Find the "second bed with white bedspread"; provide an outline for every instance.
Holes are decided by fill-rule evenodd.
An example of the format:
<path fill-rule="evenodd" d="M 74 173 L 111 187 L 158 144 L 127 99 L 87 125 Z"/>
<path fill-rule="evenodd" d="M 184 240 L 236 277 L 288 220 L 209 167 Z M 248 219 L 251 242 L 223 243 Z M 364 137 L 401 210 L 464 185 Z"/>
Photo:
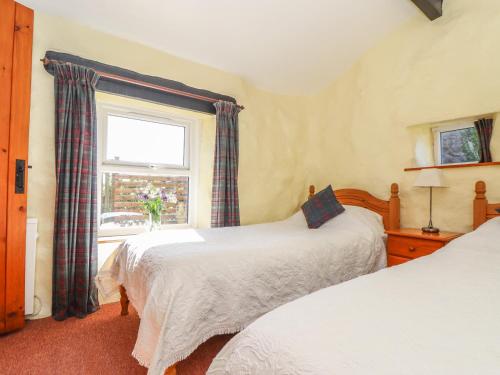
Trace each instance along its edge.
<path fill-rule="evenodd" d="M 282 306 L 260 318 L 231 340 L 217 356 L 208 371 L 209 375 L 398 375 L 412 375 L 431 374 L 439 375 L 500 374 L 500 217 L 486 223 L 477 230 L 454 241 L 432 255 L 419 259 L 319 291 Z"/>

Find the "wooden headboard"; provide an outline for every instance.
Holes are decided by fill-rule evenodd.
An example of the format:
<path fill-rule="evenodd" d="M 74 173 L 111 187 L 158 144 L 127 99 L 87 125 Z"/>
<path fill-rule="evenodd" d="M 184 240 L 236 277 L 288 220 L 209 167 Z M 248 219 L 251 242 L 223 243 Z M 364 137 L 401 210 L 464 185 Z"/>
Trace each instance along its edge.
<path fill-rule="evenodd" d="M 473 205 L 473 229 L 475 229 L 488 220 L 496 217 L 500 217 L 500 213 L 496 210 L 500 209 L 500 203 L 492 204 L 488 203 L 486 196 L 486 183 L 483 181 L 477 181 L 475 187 L 475 192 L 476 194 Z"/>
<path fill-rule="evenodd" d="M 366 191 L 355 189 L 340 189 L 335 191 L 335 194 L 339 202 L 343 204 L 363 207 L 379 214 L 383 217 L 384 226 L 386 230 L 400 229 L 400 209 L 399 188 L 398 184 L 394 183 L 391 186 L 391 195 L 389 201 L 382 200 L 375 197 Z M 309 197 L 312 197 L 315 193 L 315 188 L 313 184 L 309 188 Z"/>

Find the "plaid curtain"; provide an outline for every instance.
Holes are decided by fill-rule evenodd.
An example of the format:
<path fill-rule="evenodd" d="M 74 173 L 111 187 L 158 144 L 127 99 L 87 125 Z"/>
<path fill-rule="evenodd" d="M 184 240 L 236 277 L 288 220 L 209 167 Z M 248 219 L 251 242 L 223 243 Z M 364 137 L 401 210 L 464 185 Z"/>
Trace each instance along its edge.
<path fill-rule="evenodd" d="M 69 64 L 54 64 L 55 108 L 55 119 L 56 177 L 57 183 L 54 230 L 53 265 L 53 295 L 52 312 L 55 320 L 63 320 L 70 316 L 83 317 L 99 308 L 97 291 L 94 281 L 97 270 L 97 166 L 96 159 L 97 155 L 96 142 L 97 132 L 95 94 L 95 86 L 99 77 L 94 71 L 80 66 Z"/>
<path fill-rule="evenodd" d="M 480 163 L 487 162 L 492 162 L 492 157 L 490 149 L 490 144 L 492 135 L 493 127 L 493 119 L 481 119 L 475 122 L 475 127 L 477 131 L 479 137 L 480 147 Z"/>
<path fill-rule="evenodd" d="M 240 226 L 239 208 L 238 187 L 238 169 L 239 147 L 238 122 L 238 114 L 240 110 L 238 106 L 230 102 L 219 101 L 214 104 L 216 111 L 216 137 L 212 196 L 211 227 Z"/>

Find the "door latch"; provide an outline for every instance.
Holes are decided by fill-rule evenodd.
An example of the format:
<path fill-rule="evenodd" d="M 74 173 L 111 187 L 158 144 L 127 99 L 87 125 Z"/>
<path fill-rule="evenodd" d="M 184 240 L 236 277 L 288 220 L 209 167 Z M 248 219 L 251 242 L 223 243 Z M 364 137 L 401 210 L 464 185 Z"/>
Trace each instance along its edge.
<path fill-rule="evenodd" d="M 25 160 L 16 159 L 16 165 L 15 186 L 15 193 L 18 194 L 24 194 L 25 190 Z"/>

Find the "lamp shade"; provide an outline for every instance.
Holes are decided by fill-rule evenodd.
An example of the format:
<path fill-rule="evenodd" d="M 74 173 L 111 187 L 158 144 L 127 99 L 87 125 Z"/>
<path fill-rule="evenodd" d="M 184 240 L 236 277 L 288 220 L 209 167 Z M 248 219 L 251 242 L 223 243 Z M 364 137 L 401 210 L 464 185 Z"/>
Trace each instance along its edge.
<path fill-rule="evenodd" d="M 422 169 L 414 182 L 414 186 L 419 187 L 446 187 L 441 169 L 432 168 L 434 169 Z"/>

